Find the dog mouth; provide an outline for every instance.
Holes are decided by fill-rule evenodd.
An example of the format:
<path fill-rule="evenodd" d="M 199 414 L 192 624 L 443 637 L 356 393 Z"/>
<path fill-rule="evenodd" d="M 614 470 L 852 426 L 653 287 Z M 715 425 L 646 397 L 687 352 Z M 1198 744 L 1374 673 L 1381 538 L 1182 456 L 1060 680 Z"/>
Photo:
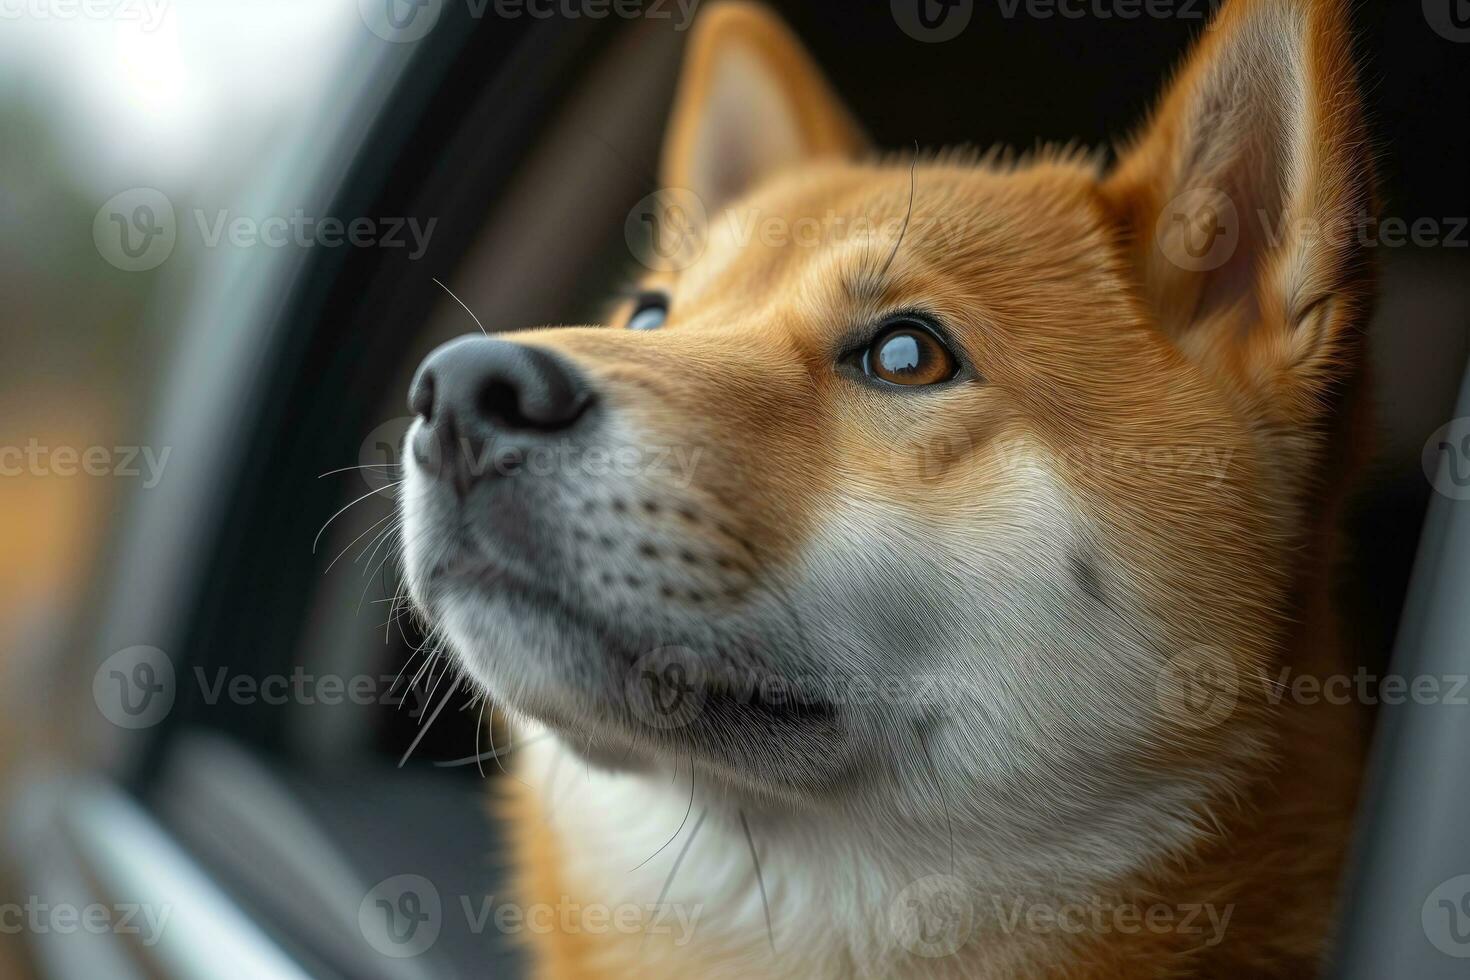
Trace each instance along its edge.
<path fill-rule="evenodd" d="M 435 618 L 451 623 L 473 608 L 478 619 L 499 621 L 520 639 L 491 655 L 476 647 L 473 636 L 456 637 L 459 654 L 486 683 L 491 697 L 563 734 L 574 747 L 597 741 L 600 760 L 635 751 L 681 760 L 694 757 L 707 767 L 755 787 L 795 790 L 808 785 L 824 765 L 812 755 L 838 757 L 845 740 L 845 718 L 839 705 L 812 676 L 794 677 L 770 663 L 795 654 L 763 642 L 754 635 L 723 635 L 707 621 L 670 628 L 669 622 L 639 625 L 607 614 L 583 595 L 524 569 L 461 554 L 438 564 L 430 578 Z"/>
<path fill-rule="evenodd" d="M 838 708 L 809 682 L 798 684 L 778 673 L 738 664 L 726 653 L 712 671 L 703 660 L 687 656 L 686 647 L 666 647 L 632 660 L 622 653 L 627 675 L 625 701 L 644 726 L 663 731 L 707 726 L 720 730 L 791 731 L 837 725 L 840 719 Z"/>
<path fill-rule="evenodd" d="M 442 566 L 441 577 L 456 582 L 459 601 L 473 601 L 518 611 L 510 614 L 562 623 L 581 636 L 595 635 L 598 642 L 585 652 L 624 677 L 623 700 L 642 725 L 663 731 L 692 726 L 701 719 L 728 728 L 763 728 L 836 723 L 840 709 L 820 691 L 821 683 L 808 676 L 795 679 L 764 663 L 769 654 L 748 638 L 713 639 L 709 632 L 695 640 L 684 635 L 633 629 L 586 607 L 579 596 L 569 595 L 522 571 L 487 562 L 461 558 Z"/>
<path fill-rule="evenodd" d="M 852 723 L 840 702 L 825 696 L 821 684 L 792 676 L 821 662 L 808 652 L 797 606 L 781 598 L 775 576 L 766 572 L 753 530 L 729 504 L 729 494 L 701 485 L 685 487 L 654 479 L 585 481 L 520 472 L 481 481 L 464 494 L 411 468 L 411 488 L 405 497 L 408 579 L 415 602 L 446 636 L 465 670 L 499 707 L 548 726 L 575 750 L 597 750 L 596 762 L 632 757 L 630 765 L 691 760 L 753 791 L 799 794 L 845 767 Z"/>

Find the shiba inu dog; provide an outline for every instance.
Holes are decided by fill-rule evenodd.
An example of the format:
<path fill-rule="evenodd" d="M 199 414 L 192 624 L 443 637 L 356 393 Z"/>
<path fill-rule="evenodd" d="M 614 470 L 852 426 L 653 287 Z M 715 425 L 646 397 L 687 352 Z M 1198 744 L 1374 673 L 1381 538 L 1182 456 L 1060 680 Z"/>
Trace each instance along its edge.
<path fill-rule="evenodd" d="M 1112 161 L 1067 149 L 1016 160 L 956 153 L 880 159 L 793 35 L 761 7 L 731 2 L 704 11 L 691 39 L 664 150 L 657 264 L 606 325 L 465 337 L 434 351 L 413 381 L 403 506 L 407 580 L 415 603 L 514 729 L 509 809 L 523 904 L 561 911 L 527 931 L 540 977 L 1298 977 L 1313 974 L 1324 951 L 1361 754 L 1354 711 L 1273 697 L 1274 671 L 1334 672 L 1342 656 L 1328 596 L 1340 499 L 1360 442 L 1363 334 L 1373 283 L 1353 226 L 1373 201 L 1343 6 L 1328 0 L 1229 0 L 1138 137 Z"/>

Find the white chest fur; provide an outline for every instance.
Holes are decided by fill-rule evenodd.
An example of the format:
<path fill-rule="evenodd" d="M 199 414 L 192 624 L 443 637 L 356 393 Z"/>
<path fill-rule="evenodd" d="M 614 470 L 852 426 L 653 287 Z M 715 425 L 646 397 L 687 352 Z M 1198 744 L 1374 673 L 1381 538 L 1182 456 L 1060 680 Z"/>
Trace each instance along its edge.
<path fill-rule="evenodd" d="M 587 765 L 555 737 L 527 731 L 514 773 L 537 792 L 557 843 L 567 895 L 556 898 L 584 910 L 595 907 L 611 933 L 619 922 L 654 921 L 659 944 L 688 952 L 702 976 L 740 978 L 1016 977 L 1050 954 L 1067 936 L 1028 928 L 1025 919 L 1035 907 L 1086 902 L 1086 889 L 1071 881 L 1065 892 L 1039 893 L 1035 884 L 1046 872 L 981 865 L 971 844 L 961 838 L 952 874 L 946 834 L 931 840 L 915 839 L 880 821 L 865 825 L 786 814 L 745 814 L 715 791 L 690 793 L 689 775 L 610 773 Z"/>

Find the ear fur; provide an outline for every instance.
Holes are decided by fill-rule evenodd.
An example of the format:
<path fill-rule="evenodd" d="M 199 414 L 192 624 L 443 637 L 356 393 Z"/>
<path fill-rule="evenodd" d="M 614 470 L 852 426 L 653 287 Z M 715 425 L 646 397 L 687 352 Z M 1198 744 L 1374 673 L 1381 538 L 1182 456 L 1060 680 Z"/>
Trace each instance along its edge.
<path fill-rule="evenodd" d="M 1142 133 L 1103 184 L 1103 196 L 1123 230 L 1143 297 L 1161 326 L 1187 353 L 1232 377 L 1269 403 L 1276 421 L 1299 425 L 1317 421 L 1327 389 L 1352 374 L 1371 294 L 1371 276 L 1359 230 L 1372 209 L 1372 179 L 1352 61 L 1346 7 L 1340 0 L 1231 0 L 1197 46 Z"/>
<path fill-rule="evenodd" d="M 851 157 L 867 148 L 865 136 L 794 35 L 768 9 L 753 3 L 726 1 L 702 13 L 690 41 L 663 150 L 661 180 L 665 187 L 691 190 L 709 211 L 722 207 L 774 173 L 798 163 L 822 157 Z"/>

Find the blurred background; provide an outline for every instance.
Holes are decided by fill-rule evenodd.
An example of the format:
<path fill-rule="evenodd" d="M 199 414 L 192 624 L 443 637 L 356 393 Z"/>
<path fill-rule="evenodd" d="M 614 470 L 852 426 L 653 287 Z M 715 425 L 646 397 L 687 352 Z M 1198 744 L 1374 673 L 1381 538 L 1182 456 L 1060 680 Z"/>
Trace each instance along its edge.
<path fill-rule="evenodd" d="M 173 668 L 208 661 L 256 678 L 306 662 L 327 673 L 392 676 L 406 665 L 430 668 L 414 681 L 429 693 L 435 666 L 414 660 L 412 631 L 383 640 L 393 543 L 376 535 L 392 504 L 380 495 L 312 543 L 325 518 L 384 480 L 322 475 L 342 466 L 392 464 L 408 371 L 437 341 L 475 327 L 433 281 L 446 283 L 493 328 L 595 319 L 600 297 L 636 268 L 623 220 L 653 184 L 657 142 L 693 3 L 644 3 L 624 18 L 583 2 L 544 6 L 544 16 L 468 0 L 104 0 L 0 0 L 0 685 L 0 795 L 24 796 L 59 771 L 107 773 L 223 881 L 233 872 L 192 808 L 203 790 L 172 778 L 183 735 L 208 730 L 181 771 L 227 770 L 218 737 L 246 747 L 270 777 L 299 772 L 300 811 L 316 819 L 378 790 L 385 811 L 448 794 L 474 834 L 481 767 L 434 767 L 476 751 L 468 691 L 406 769 L 397 763 L 423 732 L 424 699 L 388 717 L 378 711 L 208 710 L 181 697 L 167 724 L 142 734 L 99 720 L 92 686 L 99 662 L 138 645 L 165 650 Z M 1453 1 L 1363 0 L 1354 15 L 1384 191 L 1377 246 L 1385 288 L 1372 339 L 1379 418 L 1374 460 L 1353 512 L 1354 552 L 1344 598 L 1356 612 L 1362 661 L 1381 670 L 1389 658 L 1431 488 L 1420 460 L 1426 441 L 1451 419 L 1470 344 L 1470 134 L 1470 29 Z M 1125 5 L 1074 5 L 1075 16 L 987 0 L 959 3 L 942 29 L 912 20 L 899 1 L 791 3 L 778 6 L 885 148 L 1077 140 L 1100 148 L 1135 126 L 1213 4 L 1183 0 L 1162 16 L 1122 16 Z M 264 929 L 280 945 L 331 963 L 352 962 L 339 943 L 271 922 Z M 0 976 L 26 976 L 27 936 L 0 935 Z M 35 887 L 13 844 L 34 839 L 11 826 L 10 883 L 22 894 Z M 263 920 L 260 882 L 242 882 L 243 906 Z M 361 854 L 381 849 L 392 830 L 362 827 Z M 336 802 L 318 793 L 324 768 L 343 781 Z M 355 218 L 371 221 L 360 241 L 341 242 Z M 341 222 L 336 244 L 323 245 L 323 218 Z M 323 575 L 334 554 L 352 567 Z"/>
<path fill-rule="evenodd" d="M 182 238 L 162 266 L 138 273 L 118 268 L 99 253 L 91 228 L 104 201 L 126 189 L 145 185 L 202 209 L 237 209 L 250 187 L 260 184 L 283 140 L 330 110 L 329 88 L 363 25 L 356 6 L 330 0 L 165 0 L 95 5 L 6 3 L 0 10 L 0 310 L 0 445 L 34 453 L 8 457 L 0 487 L 0 666 L 7 680 L 0 696 L 0 780 L 10 774 L 29 743 L 21 705 L 45 701 L 49 692 L 20 685 L 24 657 L 52 653 L 78 603 L 130 491 L 150 481 L 143 460 L 125 466 L 127 456 L 141 452 L 148 415 L 181 327 L 177 310 L 198 280 L 206 251 L 200 236 Z M 0 976 L 21 975 L 20 936 L 0 936 Z M 92 446 L 106 449 L 89 475 L 81 459 Z"/>
<path fill-rule="evenodd" d="M 5 312 L 0 321 L 0 445 L 79 448 L 140 444 L 149 394 L 166 364 L 179 324 L 167 311 L 197 277 L 204 250 L 200 236 L 184 236 L 162 267 L 139 274 L 109 265 L 93 241 L 92 224 L 103 202 L 128 187 L 154 187 L 197 208 L 237 211 L 245 190 L 262 179 L 283 138 L 324 111 L 325 92 L 362 23 L 355 6 L 323 0 L 252 0 L 248 3 L 164 0 L 98 6 L 99 16 L 68 4 L 7 5 L 0 22 L 0 287 Z M 7 638 L 65 615 L 116 500 L 119 480 L 58 476 L 29 465 L 0 481 L 0 502 L 8 559 L 0 573 L 0 618 Z"/>

